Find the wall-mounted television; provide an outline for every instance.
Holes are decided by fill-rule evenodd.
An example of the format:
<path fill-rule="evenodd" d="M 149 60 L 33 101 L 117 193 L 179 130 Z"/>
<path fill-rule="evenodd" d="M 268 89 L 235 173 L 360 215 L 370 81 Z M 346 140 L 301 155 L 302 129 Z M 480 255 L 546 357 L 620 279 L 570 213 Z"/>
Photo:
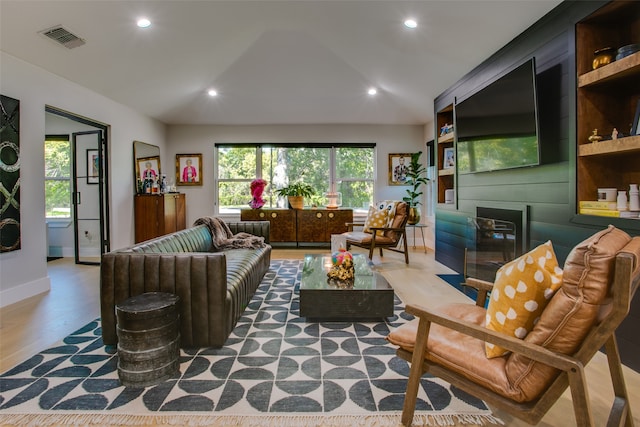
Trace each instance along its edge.
<path fill-rule="evenodd" d="M 457 150 L 456 165 L 459 174 L 464 174 L 534 166 L 540 164 L 540 154 L 537 109 L 535 59 L 531 58 L 522 64 L 455 105 L 455 127 L 457 139 Z"/>

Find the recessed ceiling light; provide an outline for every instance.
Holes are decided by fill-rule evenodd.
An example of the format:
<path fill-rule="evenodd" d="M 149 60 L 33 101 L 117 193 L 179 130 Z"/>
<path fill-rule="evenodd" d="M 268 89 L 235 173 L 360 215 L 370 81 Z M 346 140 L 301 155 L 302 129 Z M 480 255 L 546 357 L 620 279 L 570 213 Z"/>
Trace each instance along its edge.
<path fill-rule="evenodd" d="M 212 97 L 216 97 L 218 94 L 218 92 L 214 89 L 209 89 L 207 93 L 208 93 L 208 95 Z"/>
<path fill-rule="evenodd" d="M 369 88 L 367 93 L 371 96 L 373 96 L 377 94 L 377 89 L 373 87 Z"/>
<path fill-rule="evenodd" d="M 150 26 L 151 24 L 150 20 L 146 18 L 142 17 L 144 18 L 139 18 L 137 22 L 137 26 L 141 28 L 146 28 Z"/>
<path fill-rule="evenodd" d="M 408 28 L 413 29 L 417 27 L 417 21 L 411 18 L 404 20 L 404 25 Z"/>

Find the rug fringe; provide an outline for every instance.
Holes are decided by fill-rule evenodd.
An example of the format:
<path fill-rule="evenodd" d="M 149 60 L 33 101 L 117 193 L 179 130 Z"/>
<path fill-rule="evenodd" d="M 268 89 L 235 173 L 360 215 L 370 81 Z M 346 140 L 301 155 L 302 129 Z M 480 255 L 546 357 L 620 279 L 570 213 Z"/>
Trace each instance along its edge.
<path fill-rule="evenodd" d="M 191 415 L 187 414 L 155 415 L 150 416 L 142 415 L 98 414 L 94 413 L 82 414 L 0 414 L 0 426 L 50 426 L 57 425 L 112 426 L 173 425 L 196 427 L 208 426 L 227 427 L 249 426 L 254 427 L 396 427 L 400 425 L 400 413 L 368 415 L 331 415 L 315 414 L 297 415 L 269 414 L 253 416 L 231 415 Z M 413 421 L 413 426 L 440 426 L 469 425 L 504 425 L 503 421 L 490 414 L 477 415 L 467 414 L 415 414 Z"/>

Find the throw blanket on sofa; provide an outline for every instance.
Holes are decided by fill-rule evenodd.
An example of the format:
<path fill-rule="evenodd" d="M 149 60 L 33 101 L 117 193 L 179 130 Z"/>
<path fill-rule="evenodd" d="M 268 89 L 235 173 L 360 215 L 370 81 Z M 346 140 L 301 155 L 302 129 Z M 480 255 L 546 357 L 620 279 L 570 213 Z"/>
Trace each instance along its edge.
<path fill-rule="evenodd" d="M 212 236 L 212 250 L 219 251 L 229 249 L 239 249 L 248 248 L 253 249 L 266 247 L 263 237 L 257 236 L 247 233 L 241 232 L 234 235 L 226 223 L 222 219 L 215 217 L 201 217 L 194 222 L 194 226 L 201 225 L 206 225 Z"/>

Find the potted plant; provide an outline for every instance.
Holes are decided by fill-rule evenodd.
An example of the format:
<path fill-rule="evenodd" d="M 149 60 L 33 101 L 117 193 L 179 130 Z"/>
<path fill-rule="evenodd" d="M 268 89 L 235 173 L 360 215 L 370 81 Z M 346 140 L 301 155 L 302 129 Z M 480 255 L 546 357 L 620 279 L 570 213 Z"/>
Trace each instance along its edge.
<path fill-rule="evenodd" d="M 304 198 L 313 196 L 315 193 L 315 189 L 311 185 L 300 182 L 296 182 L 291 184 L 288 186 L 275 190 L 277 196 L 286 197 L 288 198 L 289 205 L 294 209 L 302 209 L 304 205 Z"/>
<path fill-rule="evenodd" d="M 421 151 L 411 154 L 411 160 L 407 170 L 405 183 L 411 187 L 406 190 L 407 196 L 402 199 L 408 204 L 409 212 L 407 223 L 410 224 L 417 224 L 420 220 L 420 212 L 418 206 L 421 204 L 420 197 L 423 193 L 421 190 L 421 186 L 430 180 L 425 176 L 426 168 L 420 161 Z"/>

